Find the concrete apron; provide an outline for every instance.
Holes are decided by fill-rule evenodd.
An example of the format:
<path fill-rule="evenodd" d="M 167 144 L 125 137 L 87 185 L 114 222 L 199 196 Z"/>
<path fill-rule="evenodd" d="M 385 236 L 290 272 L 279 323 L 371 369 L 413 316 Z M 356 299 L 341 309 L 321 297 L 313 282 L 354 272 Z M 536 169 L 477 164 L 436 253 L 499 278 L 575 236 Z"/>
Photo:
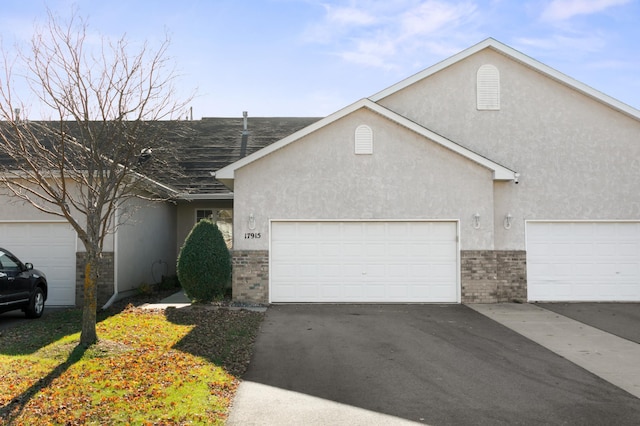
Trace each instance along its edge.
<path fill-rule="evenodd" d="M 375 412 L 304 394 L 249 381 L 242 381 L 235 396 L 230 414 L 225 424 L 229 426 L 242 426 L 271 424 L 296 426 L 302 423 L 309 425 L 356 426 L 384 425 L 391 426 L 405 426 L 423 424 Z"/>
<path fill-rule="evenodd" d="M 640 398 L 640 344 L 619 337 L 531 304 L 470 304 L 469 307 L 548 349 L 633 395 Z"/>

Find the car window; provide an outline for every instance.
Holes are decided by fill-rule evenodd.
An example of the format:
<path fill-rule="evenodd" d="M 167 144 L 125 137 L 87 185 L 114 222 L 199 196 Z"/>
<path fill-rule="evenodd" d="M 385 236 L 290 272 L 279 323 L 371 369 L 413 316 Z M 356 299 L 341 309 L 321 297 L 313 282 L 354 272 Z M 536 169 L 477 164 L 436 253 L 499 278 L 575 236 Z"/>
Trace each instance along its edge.
<path fill-rule="evenodd" d="M 2 269 L 6 271 L 19 271 L 20 269 L 19 265 L 11 258 L 4 253 L 3 252 L 0 256 L 0 265 L 2 265 Z"/>

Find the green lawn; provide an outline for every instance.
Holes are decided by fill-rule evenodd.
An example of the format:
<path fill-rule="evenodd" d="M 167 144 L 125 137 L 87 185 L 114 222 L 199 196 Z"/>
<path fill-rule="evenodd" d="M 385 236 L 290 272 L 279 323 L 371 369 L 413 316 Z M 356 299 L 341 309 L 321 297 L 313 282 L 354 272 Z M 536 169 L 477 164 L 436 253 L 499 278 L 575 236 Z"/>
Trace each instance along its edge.
<path fill-rule="evenodd" d="M 263 317 L 263 313 L 223 310 L 205 306 L 151 311 L 130 306 L 122 311 L 103 315 L 98 325 L 99 343 L 86 350 L 78 347 L 81 313 L 78 309 L 56 311 L 41 319 L 29 321 L 0 333 L 0 424 L 42 425 L 167 424 L 223 424 L 240 375 L 245 371 L 250 358 L 252 345 Z"/>

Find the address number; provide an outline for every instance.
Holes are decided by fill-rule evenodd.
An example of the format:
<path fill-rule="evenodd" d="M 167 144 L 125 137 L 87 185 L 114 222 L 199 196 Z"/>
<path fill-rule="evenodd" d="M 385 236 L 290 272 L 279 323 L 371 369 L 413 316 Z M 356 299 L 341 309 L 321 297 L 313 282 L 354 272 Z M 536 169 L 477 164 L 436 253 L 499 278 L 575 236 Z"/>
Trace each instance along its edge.
<path fill-rule="evenodd" d="M 244 236 L 245 239 L 260 239 L 261 237 L 261 233 L 245 233 Z"/>

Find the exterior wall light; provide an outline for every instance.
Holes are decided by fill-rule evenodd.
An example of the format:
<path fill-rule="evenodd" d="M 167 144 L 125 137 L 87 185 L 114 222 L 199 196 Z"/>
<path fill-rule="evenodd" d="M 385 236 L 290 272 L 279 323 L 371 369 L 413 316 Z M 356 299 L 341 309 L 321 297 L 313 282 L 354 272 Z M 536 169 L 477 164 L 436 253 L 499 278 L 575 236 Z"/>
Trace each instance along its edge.
<path fill-rule="evenodd" d="M 509 213 L 508 212 L 505 216 L 503 223 L 504 228 L 508 230 L 509 229 L 511 229 L 513 216 Z"/>
<path fill-rule="evenodd" d="M 248 227 L 250 230 L 254 230 L 256 228 L 256 224 L 254 214 L 252 213 L 250 213 L 248 219 Z"/>
<path fill-rule="evenodd" d="M 473 225 L 474 229 L 479 229 L 480 227 L 480 215 L 479 213 L 475 213 L 473 216 Z"/>

